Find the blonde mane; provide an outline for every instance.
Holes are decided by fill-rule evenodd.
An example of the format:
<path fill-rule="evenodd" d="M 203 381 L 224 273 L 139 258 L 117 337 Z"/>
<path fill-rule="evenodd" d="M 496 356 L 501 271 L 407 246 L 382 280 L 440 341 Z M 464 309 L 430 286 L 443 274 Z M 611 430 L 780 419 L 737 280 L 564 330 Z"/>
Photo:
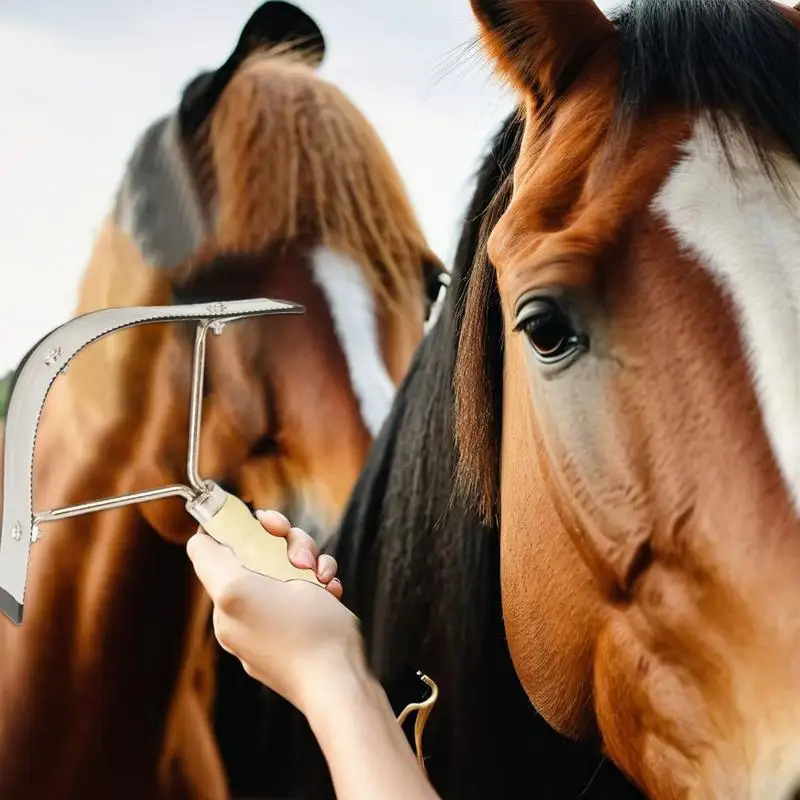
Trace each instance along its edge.
<path fill-rule="evenodd" d="M 421 260 L 431 255 L 400 176 L 373 127 L 340 89 L 323 79 L 295 53 L 276 48 L 255 53 L 244 62 L 224 92 L 207 125 L 199 131 L 192 160 L 204 199 L 211 199 L 216 220 L 214 238 L 207 246 L 217 252 L 245 251 L 256 252 L 301 238 L 346 254 L 359 263 L 385 309 L 391 309 L 412 291 L 418 293 L 422 277 Z M 192 271 L 204 258 L 193 258 L 183 271 Z"/>
<path fill-rule="evenodd" d="M 209 228 L 204 242 L 184 262 L 171 269 L 156 268 L 110 213 L 101 227 L 80 286 L 76 314 L 110 306 L 169 304 L 175 283 L 185 286 L 203 275 L 215 255 L 224 252 L 262 252 L 302 239 L 343 253 L 358 263 L 375 291 L 377 305 L 384 315 L 397 313 L 422 292 L 424 262 L 441 263 L 429 249 L 397 169 L 373 127 L 340 89 L 318 76 L 310 56 L 296 51 L 294 42 L 257 50 L 242 62 L 192 141 L 182 143 L 183 156 Z M 77 357 L 66 384 L 80 390 L 61 408 L 72 418 L 81 415 L 86 426 L 129 414 L 133 400 L 123 389 L 135 361 L 144 368 L 160 345 L 159 333 L 136 328 L 99 342 Z"/>

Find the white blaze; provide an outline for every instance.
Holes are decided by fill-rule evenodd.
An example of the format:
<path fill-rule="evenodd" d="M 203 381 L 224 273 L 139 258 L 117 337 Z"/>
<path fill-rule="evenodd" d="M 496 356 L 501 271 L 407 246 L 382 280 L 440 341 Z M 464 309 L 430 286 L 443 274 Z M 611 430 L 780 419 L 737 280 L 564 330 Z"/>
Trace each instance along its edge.
<path fill-rule="evenodd" d="M 732 139 L 732 154 L 740 172 L 735 182 L 718 142 L 706 121 L 700 120 L 685 148 L 685 158 L 676 166 L 654 202 L 654 209 L 664 215 L 681 244 L 695 253 L 735 305 L 765 426 L 777 462 L 800 514 L 800 197 L 778 192 L 760 168 L 754 154 L 745 143 Z M 787 157 L 778 161 L 787 185 L 800 195 L 800 165 Z"/>
<path fill-rule="evenodd" d="M 363 421 L 373 437 L 377 435 L 392 406 L 396 388 L 387 371 L 382 354 L 373 292 L 360 266 L 348 257 L 320 247 L 314 254 L 312 265 L 314 279 L 327 299 L 335 330 L 347 362 L 351 383 L 358 401 Z"/>

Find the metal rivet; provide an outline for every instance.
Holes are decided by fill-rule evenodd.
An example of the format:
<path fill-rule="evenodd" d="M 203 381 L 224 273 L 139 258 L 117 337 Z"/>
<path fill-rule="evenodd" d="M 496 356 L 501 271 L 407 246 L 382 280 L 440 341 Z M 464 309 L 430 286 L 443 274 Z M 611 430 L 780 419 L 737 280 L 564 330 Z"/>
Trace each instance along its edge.
<path fill-rule="evenodd" d="M 11 533 L 12 539 L 16 541 L 20 541 L 22 536 L 23 529 L 21 523 L 17 522 L 12 528 Z"/>
<path fill-rule="evenodd" d="M 220 335 L 224 330 L 226 326 L 226 323 L 219 321 L 215 321 L 211 323 L 210 327 L 214 335 Z"/>
<path fill-rule="evenodd" d="M 60 346 L 55 348 L 47 351 L 44 360 L 46 365 L 50 366 L 57 362 L 60 358 L 62 352 Z"/>
<path fill-rule="evenodd" d="M 226 304 L 219 302 L 218 303 L 214 303 L 207 306 L 208 313 L 216 315 L 225 313 L 226 309 Z"/>

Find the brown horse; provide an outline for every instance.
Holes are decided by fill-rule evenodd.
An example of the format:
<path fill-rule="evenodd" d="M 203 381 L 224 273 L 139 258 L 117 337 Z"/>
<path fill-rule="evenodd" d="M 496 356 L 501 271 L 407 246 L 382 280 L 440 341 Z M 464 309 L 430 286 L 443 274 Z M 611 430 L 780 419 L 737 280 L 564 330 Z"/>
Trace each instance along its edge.
<path fill-rule="evenodd" d="M 591 0 L 472 0 L 486 49 L 521 95 L 524 132 L 504 203 L 488 236 L 488 262 L 476 264 L 467 299 L 455 380 L 461 481 L 486 520 L 499 517 L 504 620 L 515 668 L 533 705 L 557 730 L 577 738 L 601 737 L 605 752 L 653 798 L 800 798 L 800 302 L 800 12 L 770 1 L 636 0 L 609 21 Z M 494 306 L 503 314 L 502 340 L 487 338 L 485 322 Z"/>
<path fill-rule="evenodd" d="M 375 131 L 344 95 L 315 72 L 325 45 L 315 23 L 288 3 L 267 3 L 251 18 L 232 57 L 221 69 L 198 77 L 185 91 L 179 108 L 145 132 L 128 166 L 113 213 L 101 229 L 79 294 L 78 313 L 108 306 L 213 301 L 256 296 L 286 298 L 306 305 L 305 316 L 240 321 L 209 342 L 199 472 L 224 483 L 246 500 L 307 518 L 321 535 L 335 523 L 420 338 L 440 264 L 427 246 L 399 176 Z M 138 800 L 227 798 L 226 777 L 210 727 L 214 650 L 208 628 L 209 605 L 181 547 L 196 527 L 177 500 L 62 521 L 45 529 L 32 551 L 25 624 L 17 629 L 5 619 L 0 627 L 0 793 L 3 800 L 104 797 Z M 35 505 L 38 510 L 185 480 L 192 334 L 183 326 L 152 326 L 128 331 L 88 347 L 55 384 L 45 407 L 35 460 Z"/>

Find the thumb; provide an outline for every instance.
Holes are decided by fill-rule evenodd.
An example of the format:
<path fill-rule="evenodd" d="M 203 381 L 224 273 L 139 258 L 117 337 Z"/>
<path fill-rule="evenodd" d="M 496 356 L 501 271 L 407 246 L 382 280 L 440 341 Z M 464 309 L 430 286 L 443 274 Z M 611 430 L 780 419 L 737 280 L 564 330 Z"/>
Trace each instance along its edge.
<path fill-rule="evenodd" d="M 199 531 L 188 540 L 186 547 L 188 556 L 200 581 L 212 599 L 218 596 L 225 587 L 229 587 L 234 580 L 242 576 L 246 571 L 234 553 L 230 548 L 219 543 L 206 533 Z"/>

